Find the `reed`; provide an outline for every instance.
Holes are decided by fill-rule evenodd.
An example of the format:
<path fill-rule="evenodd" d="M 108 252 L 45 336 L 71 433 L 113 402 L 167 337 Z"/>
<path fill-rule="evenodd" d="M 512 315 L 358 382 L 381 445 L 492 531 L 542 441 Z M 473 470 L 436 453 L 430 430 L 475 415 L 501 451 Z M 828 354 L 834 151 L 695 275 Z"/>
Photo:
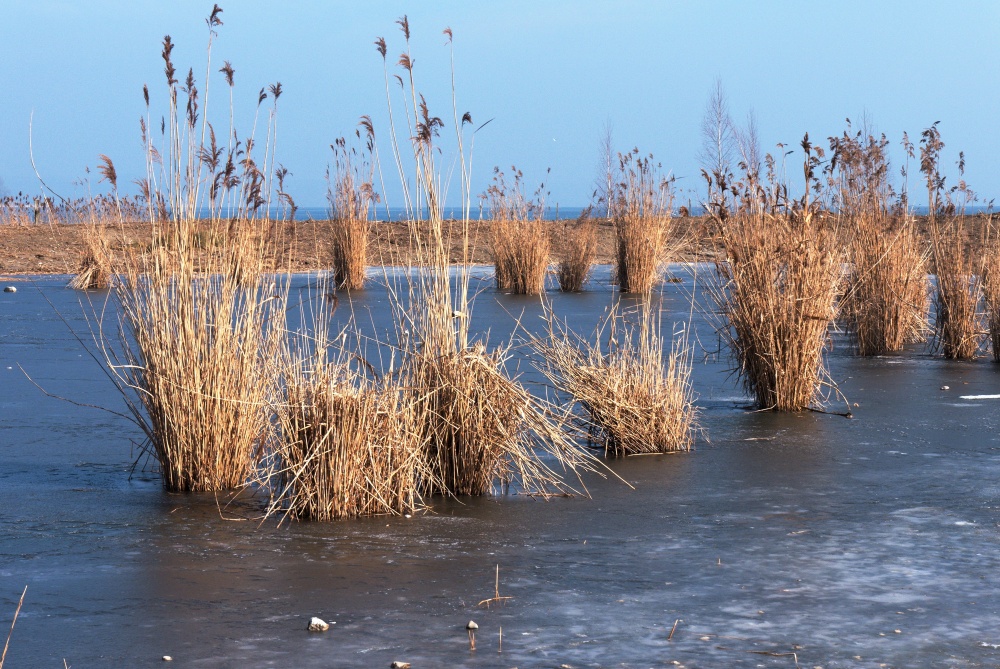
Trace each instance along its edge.
<path fill-rule="evenodd" d="M 856 353 L 863 356 L 880 355 L 901 350 L 905 344 L 923 341 L 929 330 L 929 285 L 927 275 L 928 249 L 917 229 L 913 218 L 898 200 L 889 180 L 888 143 L 884 135 L 878 139 L 860 130 L 853 134 L 848 120 L 848 129 L 839 137 L 830 138 L 832 157 L 828 168 L 837 210 L 842 219 L 842 230 L 846 232 L 849 266 L 839 309 Z M 911 153 L 908 141 L 904 139 L 904 147 Z"/>
<path fill-rule="evenodd" d="M 612 209 L 612 219 L 615 235 L 615 277 L 622 293 L 649 294 L 659 280 L 667 242 L 672 230 L 672 213 L 673 197 L 670 179 L 661 177 L 659 165 L 653 162 L 652 154 L 643 158 L 635 148 L 632 152 L 618 155 L 618 182 L 614 190 L 615 203 Z"/>
<path fill-rule="evenodd" d="M 334 168 L 327 172 L 328 188 L 327 192 L 332 226 L 332 245 L 333 267 L 336 286 L 350 290 L 359 290 L 363 288 L 368 264 L 368 249 L 371 232 L 370 214 L 380 199 L 373 186 L 374 166 L 371 156 L 374 145 L 373 132 L 369 123 L 367 138 L 367 152 L 359 152 L 355 147 L 349 148 L 344 138 L 338 139 L 332 147 L 334 152 Z"/>
<path fill-rule="evenodd" d="M 969 360 L 976 358 L 982 350 L 984 328 L 983 315 L 979 307 L 983 292 L 982 278 L 977 272 L 980 268 L 969 243 L 970 233 L 964 214 L 948 215 L 938 214 L 931 219 L 931 234 L 936 277 L 934 335 L 934 350 L 940 352 L 946 359 Z"/>
<path fill-rule="evenodd" d="M 91 290 L 104 289 L 110 286 L 113 274 L 113 265 L 110 235 L 107 221 L 95 218 L 84 224 L 83 240 L 85 245 L 85 249 L 76 274 L 70 282 L 69 287 L 79 290 Z"/>
<path fill-rule="evenodd" d="M 758 408 L 782 411 L 797 411 L 822 405 L 824 399 L 823 386 L 829 383 L 823 353 L 837 310 L 837 294 L 841 268 L 835 227 L 815 213 L 807 191 L 801 201 L 781 204 L 768 200 L 744 205 L 717 225 L 725 257 L 716 261 L 717 283 L 709 289 L 722 319 L 718 331 L 735 358 L 737 374 Z M 814 186 L 814 171 L 823 152 L 813 149 L 807 138 L 802 143 L 805 154 L 804 169 L 809 190 Z M 758 192 L 781 192 L 784 188 L 768 188 Z"/>
<path fill-rule="evenodd" d="M 495 281 L 497 289 L 515 294 L 541 294 L 545 288 L 545 277 L 548 265 L 550 244 L 544 220 L 544 201 L 541 196 L 544 184 L 536 191 L 535 198 L 530 200 L 524 195 L 523 174 L 512 166 L 513 181 L 509 182 L 503 172 L 495 168 L 493 182 L 484 197 L 487 201 L 490 214 L 490 239 L 495 268 Z"/>
<path fill-rule="evenodd" d="M 567 230 L 569 242 L 565 257 L 558 264 L 557 275 L 561 292 L 581 292 L 590 274 L 597 253 L 597 230 L 596 223 L 590 217 L 590 210 L 588 207 L 580 216 L 572 230 Z"/>
<path fill-rule="evenodd" d="M 1000 362 L 1000 235 L 995 218 L 992 213 L 987 219 L 983 228 L 983 237 L 981 245 L 982 253 L 980 275 L 986 315 L 986 325 L 989 333 L 992 355 L 994 362 Z"/>
<path fill-rule="evenodd" d="M 936 278 L 934 336 L 934 349 L 948 359 L 971 360 L 978 356 L 984 342 L 982 316 L 979 307 L 983 289 L 981 278 L 976 271 L 981 269 L 970 244 L 971 237 L 964 211 L 967 204 L 974 200 L 974 195 L 962 179 L 948 191 L 944 189 L 945 177 L 939 172 L 940 152 L 945 147 L 936 123 L 922 132 L 920 143 L 921 171 L 926 176 L 930 232 Z M 964 156 L 960 152 L 959 171 L 964 173 Z"/>
<path fill-rule="evenodd" d="M 406 286 L 389 286 L 399 328 L 397 339 L 402 360 L 400 374 L 415 409 L 429 474 L 420 487 L 423 494 L 478 495 L 516 487 L 529 494 L 571 493 L 572 488 L 565 479 L 593 466 L 589 455 L 566 437 L 544 401 L 534 397 L 505 371 L 509 349 L 502 346 L 489 351 L 484 341 L 474 341 L 470 334 L 473 304 L 469 288 L 471 247 L 469 209 L 471 148 L 473 140 L 462 131 L 471 121 L 470 113 L 459 115 L 453 82 L 452 107 L 458 152 L 457 161 L 463 205 L 463 218 L 447 228 L 441 212 L 441 173 L 436 161 L 436 138 L 446 122 L 430 113 L 426 100 L 417 92 L 409 49 L 410 27 L 406 16 L 398 21 L 407 45 L 399 60 L 402 82 L 412 104 L 412 116 L 407 119 L 410 141 L 405 147 L 395 137 L 388 70 L 385 77 L 393 152 L 408 209 L 412 265 L 405 275 Z M 461 250 L 461 262 L 451 269 L 448 255 L 455 235 Z M 413 157 L 413 178 L 407 179 L 402 156 L 404 151 Z M 385 61 L 386 41 L 380 38 L 375 43 Z M 444 32 L 452 45 L 450 28 Z M 411 192 L 407 183 L 416 184 Z"/>
<path fill-rule="evenodd" d="M 328 333 L 329 311 L 321 301 L 310 326 L 287 338 L 278 363 L 284 397 L 276 406 L 278 437 L 274 450 L 274 472 L 268 481 L 274 487 L 269 512 L 294 518 L 326 521 L 350 517 L 412 513 L 420 507 L 419 487 L 430 475 L 425 471 L 422 442 L 411 397 L 394 377 L 373 377 L 360 355 L 350 354 L 343 346 L 348 332 L 332 341 Z"/>
<path fill-rule="evenodd" d="M 557 389 L 571 397 L 585 412 L 584 426 L 590 437 L 604 449 L 606 455 L 617 456 L 690 450 L 697 427 L 697 416 L 691 383 L 692 350 L 685 327 L 676 332 L 668 354 L 660 329 L 660 312 L 648 302 L 641 305 L 631 321 L 615 308 L 599 327 L 593 341 L 584 340 L 549 315 L 550 332 L 548 340 L 535 340 L 535 347 L 541 353 L 544 363 L 540 368 Z"/>
<path fill-rule="evenodd" d="M 198 114 L 208 107 L 208 81 L 200 94 L 191 69 L 181 88 L 172 59 L 173 42 L 166 36 L 163 46 L 168 103 L 157 148 L 145 119 L 141 125 L 147 165 L 146 179 L 141 181 L 151 237 L 148 247 L 130 249 L 115 269 L 114 293 L 121 315 L 118 344 L 104 342 L 109 369 L 158 462 L 165 487 L 173 491 L 210 491 L 244 486 L 255 476 L 257 464 L 272 440 L 271 410 L 278 390 L 272 364 L 280 349 L 287 292 L 284 283 L 265 274 L 273 268 L 274 235 L 268 222 L 255 217 L 270 202 L 273 188 L 269 174 L 274 158 L 273 138 L 276 132 L 276 106 L 270 111 L 263 169 L 256 163 L 254 132 L 240 142 L 233 141 L 226 161 L 206 118 Z M 210 64 L 212 39 L 221 23 L 221 8 L 215 5 L 209 19 L 208 59 Z M 213 215 L 200 225 L 195 218 L 199 207 L 206 197 Z M 200 252 L 203 233 L 221 244 L 209 253 Z M 275 104 L 282 88 L 277 84 L 269 88 Z M 262 88 L 258 105 L 268 97 Z M 149 109 L 149 90 L 142 91 Z M 223 71 L 232 86 L 232 73 Z"/>

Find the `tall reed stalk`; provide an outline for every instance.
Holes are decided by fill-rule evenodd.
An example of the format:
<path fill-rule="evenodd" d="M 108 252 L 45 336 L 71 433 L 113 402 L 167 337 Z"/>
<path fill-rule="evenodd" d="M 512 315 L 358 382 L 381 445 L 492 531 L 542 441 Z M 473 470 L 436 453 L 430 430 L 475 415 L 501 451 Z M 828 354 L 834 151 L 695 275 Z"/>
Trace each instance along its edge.
<path fill-rule="evenodd" d="M 921 169 L 927 182 L 929 219 L 936 283 L 935 298 L 934 349 L 941 352 L 946 359 L 970 360 L 978 356 L 982 347 L 984 330 L 979 307 L 983 289 L 978 265 L 970 244 L 972 237 L 967 228 L 965 206 L 975 198 L 963 179 L 951 189 L 945 190 L 945 179 L 939 171 L 940 152 L 945 147 L 936 123 L 922 132 L 920 143 Z M 960 154 L 959 171 L 964 173 L 964 156 Z"/>
<path fill-rule="evenodd" d="M 449 232 L 442 217 L 442 172 L 436 161 L 436 139 L 446 122 L 431 114 L 424 97 L 417 92 L 409 49 L 410 26 L 406 16 L 398 20 L 407 45 L 399 60 L 409 135 L 408 146 L 398 141 L 392 120 L 394 112 L 386 67 L 386 84 L 392 146 L 407 208 L 414 265 L 406 275 L 406 286 L 390 287 L 400 330 L 397 334 L 402 360 L 401 376 L 414 404 L 429 475 L 422 483 L 422 494 L 480 495 L 515 486 L 529 493 L 570 492 L 564 472 L 576 473 L 591 466 L 587 453 L 566 438 L 544 404 L 506 374 L 507 349 L 488 350 L 485 343 L 470 337 L 470 323 L 473 317 L 469 286 L 471 253 L 469 225 L 472 141 L 462 132 L 472 115 L 459 116 L 452 77 L 452 107 L 456 136 L 463 216 Z M 462 262 L 453 269 L 449 265 L 450 234 L 457 234 L 462 250 Z M 403 157 L 404 152 L 412 157 L 413 177 L 407 179 Z M 386 42 L 380 38 L 376 42 L 380 54 L 386 59 Z M 451 45 L 453 36 L 449 28 L 445 33 Z"/>

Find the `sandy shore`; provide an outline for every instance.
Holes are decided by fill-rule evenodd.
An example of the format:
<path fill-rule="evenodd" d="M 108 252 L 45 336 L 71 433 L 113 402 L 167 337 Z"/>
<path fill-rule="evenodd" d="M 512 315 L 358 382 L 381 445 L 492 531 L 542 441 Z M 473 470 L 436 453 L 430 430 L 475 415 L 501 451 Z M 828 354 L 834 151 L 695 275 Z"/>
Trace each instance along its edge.
<path fill-rule="evenodd" d="M 30 274 L 75 274 L 85 251 L 84 226 L 77 224 L 40 224 L 36 225 L 0 225 L 0 275 Z M 331 225 L 329 221 L 295 221 L 278 223 L 283 239 L 281 265 L 299 273 L 329 268 Z M 409 234 L 405 224 L 378 222 L 375 226 L 374 243 L 369 254 L 371 264 L 403 265 L 408 263 Z M 143 223 L 129 223 L 122 226 L 113 226 L 111 235 L 113 253 L 122 254 L 125 250 L 149 246 L 151 238 L 150 225 Z M 477 264 L 493 264 L 489 251 L 488 223 L 474 221 L 470 231 L 471 261 Z M 552 263 L 558 262 L 566 252 L 570 231 L 575 224 L 574 220 L 548 221 Z M 612 262 L 614 248 L 612 226 L 608 220 L 598 220 L 597 263 Z M 704 223 L 698 218 L 680 218 L 675 220 L 677 230 L 696 235 Z M 462 247 L 456 233 L 451 248 L 451 260 L 456 263 L 462 259 Z M 687 253 L 683 259 L 691 259 L 704 255 Z"/>

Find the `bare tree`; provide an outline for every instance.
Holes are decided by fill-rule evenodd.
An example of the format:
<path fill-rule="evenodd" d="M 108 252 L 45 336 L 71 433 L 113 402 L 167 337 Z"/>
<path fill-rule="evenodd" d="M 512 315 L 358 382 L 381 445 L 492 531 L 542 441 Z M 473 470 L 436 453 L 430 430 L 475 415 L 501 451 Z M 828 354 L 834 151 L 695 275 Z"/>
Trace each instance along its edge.
<path fill-rule="evenodd" d="M 744 127 L 733 126 L 733 134 L 739 157 L 739 166 L 742 176 L 733 195 L 744 195 L 744 201 L 754 206 L 758 201 L 754 195 L 759 186 L 762 162 L 759 134 L 755 112 L 751 110 L 747 115 Z"/>
<path fill-rule="evenodd" d="M 731 186 L 731 167 L 735 151 L 736 140 L 727 100 L 721 79 L 717 79 L 707 102 L 701 128 L 702 146 L 699 156 L 702 167 L 702 175 L 706 180 L 708 192 L 708 206 L 722 210 L 726 208 L 727 194 Z"/>
<path fill-rule="evenodd" d="M 613 128 L 610 118 L 603 124 L 599 148 L 598 175 L 595 179 L 593 199 L 599 211 L 603 211 L 606 217 L 610 218 L 612 214 L 614 195 L 614 185 L 615 175 L 614 166 L 615 154 L 613 146 Z"/>

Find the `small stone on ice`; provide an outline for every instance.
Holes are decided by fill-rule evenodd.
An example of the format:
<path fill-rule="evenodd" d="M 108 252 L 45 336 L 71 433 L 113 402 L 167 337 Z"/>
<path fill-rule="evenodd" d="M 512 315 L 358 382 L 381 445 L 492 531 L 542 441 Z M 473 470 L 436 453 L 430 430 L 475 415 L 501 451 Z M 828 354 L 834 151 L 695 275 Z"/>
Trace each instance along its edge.
<path fill-rule="evenodd" d="M 478 629 L 479 628 L 478 624 L 473 621 L 470 620 L 468 624 L 467 625 L 467 630 L 473 631 Z"/>
<path fill-rule="evenodd" d="M 901 634 L 901 630 L 897 629 L 895 629 L 894 632 L 896 634 Z"/>
<path fill-rule="evenodd" d="M 411 665 L 409 662 L 395 661 L 390 665 L 390 669 L 410 669 Z"/>
<path fill-rule="evenodd" d="M 9 293 L 16 293 L 18 289 L 14 286 L 7 286 L 4 288 L 4 292 Z"/>
<path fill-rule="evenodd" d="M 308 626 L 308 631 L 317 632 L 321 632 L 329 630 L 330 626 L 328 623 L 317 617 L 312 617 Z"/>
<path fill-rule="evenodd" d="M 941 390 L 945 391 L 950 389 L 950 387 L 946 385 L 942 385 L 944 386 L 941 386 Z"/>
<path fill-rule="evenodd" d="M 162 658 L 163 661 L 168 662 L 172 661 L 173 658 L 169 655 L 164 655 Z"/>

